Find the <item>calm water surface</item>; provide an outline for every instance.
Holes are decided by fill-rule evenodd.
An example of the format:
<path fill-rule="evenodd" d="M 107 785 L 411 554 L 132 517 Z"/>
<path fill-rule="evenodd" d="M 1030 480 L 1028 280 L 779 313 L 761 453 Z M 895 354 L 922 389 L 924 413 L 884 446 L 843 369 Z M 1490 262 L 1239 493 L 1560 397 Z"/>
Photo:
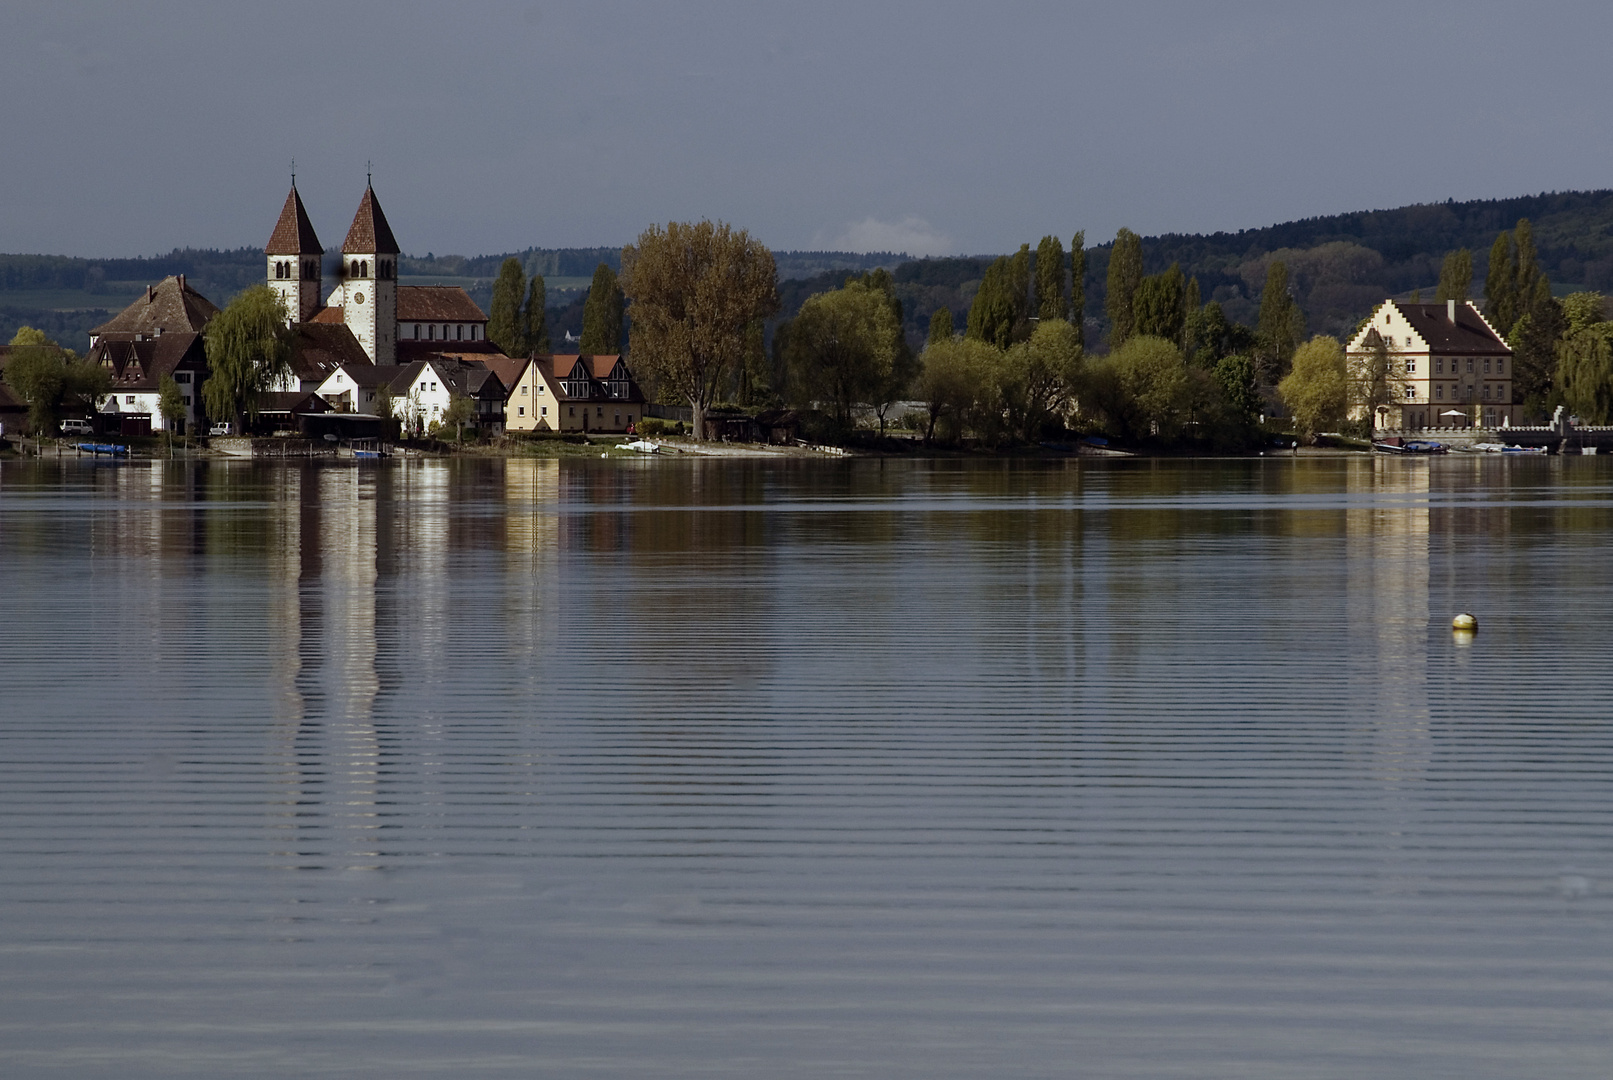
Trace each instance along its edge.
<path fill-rule="evenodd" d="M 0 474 L 0 1070 L 5 1077 L 1599 1077 L 1613 1073 L 1613 644 L 1613 459 L 1275 460 L 1221 462 L 458 461 L 383 467 L 4 461 Z M 1461 643 L 1447 625 L 1464 608 L 1479 614 L 1481 634 Z"/>

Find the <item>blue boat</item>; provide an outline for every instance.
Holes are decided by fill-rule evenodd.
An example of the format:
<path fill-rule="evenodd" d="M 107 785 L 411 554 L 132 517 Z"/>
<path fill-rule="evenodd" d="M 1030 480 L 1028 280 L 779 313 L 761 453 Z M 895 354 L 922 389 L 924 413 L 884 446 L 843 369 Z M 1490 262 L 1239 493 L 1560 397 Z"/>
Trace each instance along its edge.
<path fill-rule="evenodd" d="M 128 456 L 130 450 L 127 446 L 115 444 L 79 443 L 76 448 L 83 452 L 88 452 L 98 456 L 103 454 L 115 456 Z"/>

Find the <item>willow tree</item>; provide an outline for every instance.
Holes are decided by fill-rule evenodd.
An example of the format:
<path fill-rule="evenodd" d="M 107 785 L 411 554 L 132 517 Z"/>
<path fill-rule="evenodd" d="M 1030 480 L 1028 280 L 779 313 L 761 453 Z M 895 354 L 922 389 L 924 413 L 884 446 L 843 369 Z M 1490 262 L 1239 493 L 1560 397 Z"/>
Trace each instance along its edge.
<path fill-rule="evenodd" d="M 625 296 L 632 301 L 635 365 L 690 402 L 696 439 L 704 439 L 704 419 L 729 368 L 744 359 L 748 327 L 778 310 L 777 271 L 771 252 L 747 233 L 719 221 L 652 226 L 623 250 L 621 283 Z"/>
<path fill-rule="evenodd" d="M 245 289 L 208 323 L 203 333 L 210 374 L 201 389 L 208 414 L 213 420 L 232 420 L 240 432 L 245 418 L 257 415 L 257 398 L 290 374 L 291 338 L 286 307 L 280 296 L 265 284 Z"/>
<path fill-rule="evenodd" d="M 840 426 L 849 428 L 854 405 L 874 402 L 896 366 L 900 326 L 880 288 L 854 279 L 838 290 L 816 294 L 806 300 L 790 327 L 787 350 L 788 368 L 798 381 L 802 399 L 829 403 Z"/>
<path fill-rule="evenodd" d="M 1345 418 L 1349 405 L 1349 381 L 1344 352 L 1339 341 L 1333 337 L 1317 336 L 1295 350 L 1291 371 L 1278 386 L 1278 392 L 1300 429 L 1309 435 L 1337 425 Z"/>
<path fill-rule="evenodd" d="M 601 262 L 596 268 L 584 305 L 582 333 L 578 347 L 580 353 L 587 355 L 611 355 L 621 352 L 624 306 L 624 298 L 617 276 L 607 264 Z"/>

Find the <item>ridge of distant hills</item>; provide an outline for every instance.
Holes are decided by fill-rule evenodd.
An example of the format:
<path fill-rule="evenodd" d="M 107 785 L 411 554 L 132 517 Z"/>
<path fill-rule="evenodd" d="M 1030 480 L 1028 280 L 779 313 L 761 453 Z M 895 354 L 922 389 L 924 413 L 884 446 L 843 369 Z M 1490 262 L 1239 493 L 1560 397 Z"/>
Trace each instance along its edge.
<path fill-rule="evenodd" d="M 1474 253 L 1474 296 L 1480 296 L 1491 242 L 1526 216 L 1533 226 L 1542 265 L 1559 294 L 1584 288 L 1613 292 L 1613 189 L 1426 204 L 1317 217 L 1235 232 L 1161 235 L 1142 239 L 1146 272 L 1159 272 L 1175 261 L 1199 281 L 1203 299 L 1220 301 L 1230 319 L 1253 323 L 1267 267 L 1274 258 L 1287 262 L 1293 291 L 1315 332 L 1338 333 L 1353 326 L 1377 301 L 1421 289 L 1432 295 L 1445 253 L 1465 246 Z M 0 341 L 8 340 L 20 324 L 33 325 L 78 348 L 87 330 L 130 302 L 149 283 L 183 272 L 197 289 L 221 305 L 243 288 L 263 280 L 264 256 L 260 248 L 182 249 L 147 258 L 90 259 L 65 256 L 0 254 Z M 896 253 L 777 252 L 783 315 L 792 315 L 809 295 L 838 286 L 846 275 L 882 266 L 891 269 L 904 305 L 909 336 L 921 342 L 934 310 L 949 306 L 959 327 L 993 255 L 912 260 Z M 619 268 L 620 248 L 526 249 L 517 253 L 471 257 L 448 255 L 403 256 L 401 282 L 462 284 L 486 309 L 498 266 L 512 255 L 549 282 L 554 333 L 563 333 L 573 316 L 580 322 L 580 298 L 598 262 Z M 1085 316 L 1092 341 L 1103 328 L 1104 287 L 1110 242 L 1088 249 Z"/>

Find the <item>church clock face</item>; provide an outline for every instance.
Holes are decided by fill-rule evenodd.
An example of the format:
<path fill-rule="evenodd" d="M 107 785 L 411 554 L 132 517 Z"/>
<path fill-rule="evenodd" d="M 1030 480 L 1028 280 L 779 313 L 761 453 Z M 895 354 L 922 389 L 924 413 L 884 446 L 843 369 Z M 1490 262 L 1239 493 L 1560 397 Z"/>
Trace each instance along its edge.
<path fill-rule="evenodd" d="M 364 294 L 361 292 L 355 294 L 355 303 L 361 305 L 364 301 Z"/>

